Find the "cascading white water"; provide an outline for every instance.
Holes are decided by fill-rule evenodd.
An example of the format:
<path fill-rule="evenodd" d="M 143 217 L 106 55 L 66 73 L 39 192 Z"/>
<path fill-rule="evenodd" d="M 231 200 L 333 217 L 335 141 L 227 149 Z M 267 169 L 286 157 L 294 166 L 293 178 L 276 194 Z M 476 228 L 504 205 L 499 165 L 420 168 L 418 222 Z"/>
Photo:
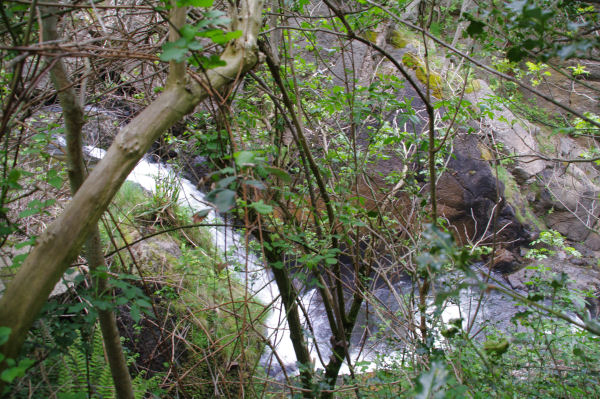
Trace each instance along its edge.
<path fill-rule="evenodd" d="M 142 159 L 126 179 L 138 184 L 146 190 L 154 193 L 157 189 L 157 182 L 166 180 L 179 186 L 178 203 L 189 208 L 194 212 L 209 210 L 204 220 L 209 227 L 215 245 L 221 252 L 226 262 L 237 275 L 239 279 L 246 282 L 250 293 L 260 302 L 266 305 L 271 304 L 271 310 L 265 321 L 265 333 L 289 375 L 297 372 L 296 358 L 292 345 L 283 307 L 279 297 L 279 291 L 271 276 L 255 253 L 249 250 L 245 238 L 228 226 L 205 199 L 205 195 L 194 186 L 189 180 L 175 176 L 175 172 L 167 165 Z M 311 355 L 317 368 L 324 368 L 317 351 L 316 345 L 318 345 L 323 361 L 327 362 L 331 353 L 328 349 L 331 335 L 327 319 L 315 288 L 302 293 L 300 300 L 310 319 L 313 335 L 309 346 Z M 376 357 L 393 360 L 396 354 L 378 346 L 369 349 L 361 348 L 356 344 L 361 340 L 361 336 L 355 336 L 351 343 L 354 350 L 350 356 L 352 363 L 359 361 L 367 363 L 360 371 L 372 370 L 375 366 Z M 445 322 L 460 316 L 469 320 L 471 309 L 462 305 L 450 305 L 445 308 L 441 316 Z M 496 300 L 496 304 L 482 308 L 480 315 L 486 318 L 499 311 L 506 314 L 505 299 Z M 260 362 L 270 369 L 272 375 L 278 376 L 278 361 L 274 360 L 272 352 L 267 350 Z M 100 159 L 105 156 L 105 151 L 95 147 L 87 146 L 83 148 L 90 157 Z M 479 294 L 473 292 L 461 295 L 467 303 Z M 348 366 L 345 362 L 339 373 L 344 374 L 349 372 Z M 405 283 L 399 283 L 398 289 L 411 289 Z M 383 292 L 383 296 L 390 296 L 384 288 L 375 292 Z M 64 145 L 64 140 L 58 139 L 59 145 Z"/>
<path fill-rule="evenodd" d="M 296 358 L 293 349 L 281 301 L 279 299 L 279 292 L 270 274 L 264 267 L 256 254 L 249 250 L 244 238 L 230 227 L 219 216 L 216 211 L 205 199 L 205 194 L 200 191 L 187 179 L 176 177 L 173 171 L 169 166 L 159 162 L 151 162 L 146 158 L 140 160 L 132 172 L 128 175 L 127 180 L 138 184 L 149 192 L 155 193 L 157 189 L 157 182 L 166 180 L 179 186 L 178 201 L 179 205 L 188 207 L 194 212 L 209 210 L 204 220 L 210 230 L 214 244 L 221 252 L 226 262 L 237 275 L 239 279 L 247 283 L 250 293 L 260 302 L 266 305 L 271 304 L 271 310 L 265 321 L 266 335 L 277 352 L 286 369 L 295 369 Z M 107 151 L 91 146 L 85 146 L 84 150 L 88 156 L 98 159 L 102 159 Z M 262 360 L 263 364 L 270 362 L 269 358 L 271 353 L 266 352 Z M 307 309 L 312 309 L 306 301 Z M 65 144 L 58 139 L 59 145 Z"/>

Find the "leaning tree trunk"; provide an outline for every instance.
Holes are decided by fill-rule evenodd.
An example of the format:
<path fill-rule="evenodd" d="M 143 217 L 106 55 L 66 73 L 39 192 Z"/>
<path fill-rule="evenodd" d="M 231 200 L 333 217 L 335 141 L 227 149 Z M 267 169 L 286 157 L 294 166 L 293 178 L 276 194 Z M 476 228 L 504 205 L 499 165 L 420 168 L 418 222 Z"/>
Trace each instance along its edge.
<path fill-rule="evenodd" d="M 243 0 L 230 12 L 233 28 L 242 31 L 243 35 L 228 45 L 220 57 L 227 65 L 210 70 L 194 79 L 177 79 L 154 101 L 120 131 L 105 156 L 92 171 L 61 215 L 54 221 L 38 239 L 37 243 L 13 279 L 7 286 L 4 296 L 0 300 L 0 325 L 11 328 L 9 339 L 0 347 L 0 351 L 8 358 L 15 358 L 18 354 L 28 331 L 55 285 L 77 256 L 83 244 L 125 179 L 157 138 L 167 129 L 193 110 L 197 104 L 226 85 L 233 82 L 254 66 L 257 60 L 256 39 L 260 29 L 263 0 Z M 6 361 L 0 365 L 0 370 L 6 368 Z"/>

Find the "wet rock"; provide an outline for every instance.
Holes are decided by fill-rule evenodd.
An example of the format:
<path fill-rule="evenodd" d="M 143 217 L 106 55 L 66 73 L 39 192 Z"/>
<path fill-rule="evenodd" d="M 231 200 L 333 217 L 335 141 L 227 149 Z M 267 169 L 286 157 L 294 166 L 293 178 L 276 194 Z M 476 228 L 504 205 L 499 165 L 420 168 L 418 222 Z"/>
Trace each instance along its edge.
<path fill-rule="evenodd" d="M 491 242 L 493 222 L 492 221 L 494 209 L 497 213 L 496 230 L 500 232 L 497 238 L 505 247 L 516 248 L 520 245 L 529 242 L 531 235 L 530 231 L 518 220 L 512 205 L 504 199 L 505 188 L 503 183 L 497 179 L 488 162 L 482 159 L 482 155 L 474 136 L 466 136 L 455 140 L 455 150 L 453 156 L 448 163 L 448 171 L 441 176 L 437 188 L 439 215 L 446 217 L 455 228 L 459 241 L 463 244 L 479 239 L 485 235 Z"/>
<path fill-rule="evenodd" d="M 503 273 L 506 274 L 516 270 L 520 266 L 517 257 L 510 251 L 504 248 L 500 248 L 495 251 L 495 255 L 492 261 L 493 270 L 494 269 Z"/>
<path fill-rule="evenodd" d="M 546 169 L 541 175 L 544 186 L 539 206 L 546 210 L 546 222 L 549 227 L 559 232 L 572 241 L 585 242 L 588 247 L 594 250 L 600 249 L 600 237 L 592 231 L 600 214 L 600 204 L 598 200 L 600 188 L 595 182 L 598 178 L 598 174 L 583 165 L 582 166 L 571 164 L 566 167 L 559 165 Z"/>
<path fill-rule="evenodd" d="M 544 259 L 529 262 L 529 266 L 534 266 L 542 264 L 549 270 L 544 273 L 547 278 L 564 273 L 568 275 L 570 281 L 567 285 L 572 289 L 582 291 L 590 291 L 595 292 L 600 290 L 600 271 L 594 266 L 597 261 L 595 258 L 585 257 L 580 258 L 575 262 L 570 259 L 560 259 L 559 255 L 555 254 Z M 507 279 L 514 288 L 519 289 L 528 290 L 531 285 L 525 284 L 533 279 L 532 278 L 539 276 L 539 271 L 528 267 L 524 267 L 506 277 Z"/>

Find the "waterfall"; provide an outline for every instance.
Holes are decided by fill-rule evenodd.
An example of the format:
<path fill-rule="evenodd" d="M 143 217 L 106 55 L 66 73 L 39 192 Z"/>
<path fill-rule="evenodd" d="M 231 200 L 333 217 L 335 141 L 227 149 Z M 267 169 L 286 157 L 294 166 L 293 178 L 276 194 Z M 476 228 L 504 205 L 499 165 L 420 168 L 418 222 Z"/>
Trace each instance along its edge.
<path fill-rule="evenodd" d="M 160 162 L 151 162 L 148 156 L 139 161 L 126 180 L 139 185 L 149 192 L 155 193 L 158 179 L 169 179 L 179 187 L 178 204 L 197 212 L 205 210 L 209 211 L 204 220 L 213 238 L 214 245 L 219 249 L 227 264 L 231 266 L 238 265 L 242 267 L 232 268 L 236 276 L 242 281 L 247 283 L 250 293 L 260 302 L 266 305 L 271 304 L 271 309 L 265 321 L 265 334 L 275 349 L 285 368 L 293 372 L 296 368 L 296 360 L 287 326 L 287 322 L 284 318 L 285 311 L 279 297 L 279 291 L 271 276 L 255 253 L 248 249 L 244 238 L 230 227 L 217 213 L 205 199 L 205 194 L 196 188 L 194 184 L 185 178 L 177 177 L 171 167 Z M 84 146 L 84 152 L 91 158 L 102 159 L 107 151 L 91 146 Z M 312 309 L 309 305 L 309 300 L 313 293 L 311 290 L 303 299 L 308 309 Z M 262 364 L 268 364 L 271 353 L 267 352 L 263 355 Z M 64 139 L 57 138 L 58 144 L 64 146 Z"/>
<path fill-rule="evenodd" d="M 205 199 L 205 194 L 197 189 L 189 180 L 177 176 L 171 167 L 160 162 L 151 162 L 147 156 L 137 164 L 126 180 L 139 184 L 148 192 L 156 193 L 158 179 L 169 179 L 171 184 L 178 184 L 178 204 L 189 208 L 194 212 L 209 210 L 204 220 L 213 238 L 214 245 L 220 250 L 231 271 L 243 282 L 247 284 L 250 292 L 257 300 L 266 306 L 271 304 L 271 308 L 265 321 L 265 334 L 281 360 L 288 374 L 296 374 L 298 370 L 282 303 L 279 297 L 279 291 L 270 273 L 256 254 L 249 250 L 244 238 L 224 221 Z M 330 329 L 322 304 L 315 288 L 301 292 L 300 301 L 308 313 L 314 336 L 309 339 L 310 353 L 317 368 L 324 368 L 315 346 L 318 345 L 323 359 L 326 363 L 331 353 L 329 349 Z M 359 344 L 362 340 L 362 336 L 356 332 L 351 341 L 351 351 L 350 358 L 353 363 L 357 361 L 365 362 L 359 371 L 366 371 L 374 369 L 376 365 L 375 360 L 392 361 L 400 356 L 379 344 L 363 348 Z M 482 322 L 492 319 L 500 320 L 505 326 L 514 312 L 507 311 L 507 299 L 493 294 L 486 297 L 487 305 L 481 308 L 478 317 Z M 470 289 L 460 295 L 461 304 L 450 304 L 443 309 L 441 317 L 444 322 L 460 316 L 468 320 L 472 313 L 471 302 L 477 299 L 480 290 Z M 270 370 L 270 374 L 276 378 L 281 378 L 281 370 L 271 351 L 267 350 L 261 358 L 261 364 Z M 91 158 L 101 159 L 107 152 L 96 147 L 86 146 L 83 151 Z M 393 301 L 387 288 L 374 289 L 375 296 L 382 302 L 387 304 Z M 400 293 L 410 289 L 410 281 L 400 281 L 396 287 Z M 349 368 L 345 361 L 339 373 L 348 374 Z M 58 144 L 63 145 L 65 141 L 57 137 Z"/>

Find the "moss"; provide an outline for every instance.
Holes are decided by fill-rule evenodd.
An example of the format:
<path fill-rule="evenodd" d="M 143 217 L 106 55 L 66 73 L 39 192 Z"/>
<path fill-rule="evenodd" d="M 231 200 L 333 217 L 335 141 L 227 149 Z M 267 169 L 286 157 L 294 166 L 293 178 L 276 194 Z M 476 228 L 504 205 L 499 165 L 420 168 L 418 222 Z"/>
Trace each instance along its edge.
<path fill-rule="evenodd" d="M 427 69 L 421 58 L 415 54 L 407 51 L 402 58 L 402 63 L 409 68 L 415 71 L 415 75 L 420 82 L 429 87 L 433 95 L 438 98 L 442 98 L 443 94 L 443 81 L 441 76 L 430 69 L 429 72 L 429 79 L 427 79 Z"/>
<path fill-rule="evenodd" d="M 363 35 L 365 39 L 366 39 L 372 43 L 376 43 L 377 42 L 378 34 L 379 33 L 371 30 L 366 30 Z"/>
<path fill-rule="evenodd" d="M 534 224 L 539 228 L 543 228 L 543 224 L 534 214 L 526 202 L 521 196 L 521 190 L 510 172 L 504 167 L 499 165 L 497 168 L 497 174 L 498 180 L 504 184 L 504 196 L 509 203 L 513 206 L 517 220 L 523 224 Z"/>
<path fill-rule="evenodd" d="M 466 87 L 465 90 L 466 93 L 474 93 L 478 92 L 482 89 L 482 85 L 481 80 L 477 79 L 474 79 L 469 82 L 468 82 Z"/>
<path fill-rule="evenodd" d="M 416 76 L 419 81 L 429 87 L 433 95 L 437 98 L 443 98 L 443 84 L 442 77 L 438 74 L 430 70 L 429 73 L 429 81 L 427 78 L 427 71 L 425 67 L 421 66 L 416 69 Z"/>
<path fill-rule="evenodd" d="M 389 43 L 396 48 L 402 48 L 406 47 L 409 43 L 411 39 L 407 34 L 407 32 L 405 32 L 399 29 L 394 29 L 391 33 L 389 37 Z"/>
<path fill-rule="evenodd" d="M 402 59 L 402 63 L 409 68 L 413 70 L 417 69 L 417 67 L 422 66 L 422 62 L 420 58 L 415 54 L 411 52 L 408 52 L 403 55 Z"/>
<path fill-rule="evenodd" d="M 487 147 L 483 145 L 480 145 L 478 146 L 481 154 L 481 159 L 489 162 L 490 161 L 494 160 L 494 158 L 495 158 L 491 152 Z"/>

